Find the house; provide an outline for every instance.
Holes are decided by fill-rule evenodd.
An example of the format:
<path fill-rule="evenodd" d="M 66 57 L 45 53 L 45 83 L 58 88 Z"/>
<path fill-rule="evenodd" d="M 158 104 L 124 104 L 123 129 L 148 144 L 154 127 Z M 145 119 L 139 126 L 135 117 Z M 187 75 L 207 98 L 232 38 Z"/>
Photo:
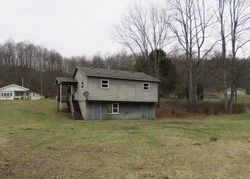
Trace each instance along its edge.
<path fill-rule="evenodd" d="M 236 90 L 237 94 L 238 95 L 246 95 L 246 89 L 242 88 L 237 88 L 237 92 Z M 231 95 L 231 88 L 228 88 L 227 90 L 227 94 L 230 95 Z"/>
<path fill-rule="evenodd" d="M 0 100 L 10 100 L 21 99 L 25 99 L 27 98 L 27 94 L 29 90 L 30 89 L 14 84 L 13 84 L 0 88 Z"/>
<path fill-rule="evenodd" d="M 79 109 L 81 118 L 88 120 L 113 119 L 155 119 L 155 105 L 158 101 L 158 86 L 159 80 L 152 77 L 144 73 L 115 70 L 104 69 L 98 68 L 76 67 L 72 78 L 66 78 L 60 77 L 56 78 L 56 83 L 58 87 L 58 93 L 57 102 L 58 110 L 62 110 L 62 103 L 66 102 L 70 108 L 73 118 L 75 116 L 77 109 Z M 66 95 L 63 95 L 63 88 L 66 92 Z"/>
<path fill-rule="evenodd" d="M 1 88 L 0 89 L 0 100 L 9 100 L 26 99 L 35 100 L 40 99 L 43 97 L 40 95 L 41 98 L 35 97 L 34 96 L 35 92 L 30 91 L 29 89 L 15 84 L 10 84 L 12 85 L 5 86 Z"/>
<path fill-rule="evenodd" d="M 38 93 L 32 91 L 28 94 L 28 98 L 31 100 L 35 100 L 44 99 L 44 96 Z"/>

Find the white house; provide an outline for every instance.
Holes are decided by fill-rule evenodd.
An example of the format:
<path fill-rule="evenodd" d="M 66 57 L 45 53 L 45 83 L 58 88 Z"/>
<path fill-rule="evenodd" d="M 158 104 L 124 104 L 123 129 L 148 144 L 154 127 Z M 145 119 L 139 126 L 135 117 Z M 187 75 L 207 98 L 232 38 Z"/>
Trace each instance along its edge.
<path fill-rule="evenodd" d="M 31 100 L 35 100 L 44 99 L 44 96 L 41 95 L 35 92 L 30 92 L 29 95 L 29 99 Z"/>
<path fill-rule="evenodd" d="M 27 88 L 14 84 L 13 84 L 0 88 L 0 100 L 7 100 L 24 99 L 28 99 L 33 100 L 42 99 L 43 97 L 41 95 L 31 91 Z"/>
<path fill-rule="evenodd" d="M 237 95 L 246 95 L 246 89 L 242 88 L 237 88 Z M 230 95 L 231 95 L 231 88 L 228 88 L 227 90 L 227 94 Z"/>

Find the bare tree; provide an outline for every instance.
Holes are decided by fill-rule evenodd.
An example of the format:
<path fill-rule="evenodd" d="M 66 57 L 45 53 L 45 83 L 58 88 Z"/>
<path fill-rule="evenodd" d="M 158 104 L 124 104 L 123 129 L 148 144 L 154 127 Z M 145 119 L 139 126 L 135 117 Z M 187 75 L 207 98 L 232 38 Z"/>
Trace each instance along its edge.
<path fill-rule="evenodd" d="M 228 86 L 227 81 L 228 81 L 227 76 L 227 66 L 226 49 L 226 36 L 227 38 L 226 32 L 225 25 L 226 27 L 225 12 L 226 0 L 219 0 L 217 1 L 218 5 L 218 9 L 216 11 L 217 22 L 219 23 L 220 27 L 220 31 L 221 49 L 221 59 L 223 63 L 222 70 L 223 68 L 223 80 L 222 78 L 223 84 L 224 102 L 224 107 L 225 111 L 228 111 L 228 99 L 227 90 Z"/>
<path fill-rule="evenodd" d="M 228 108 L 230 111 L 232 110 L 234 101 L 237 100 L 237 54 L 241 48 L 245 47 L 243 46 L 249 42 L 250 42 L 250 39 L 246 38 L 247 36 L 247 32 L 250 28 L 249 29 L 248 23 L 250 19 L 249 6 L 249 1 L 245 0 L 227 0 L 229 1 L 230 21 L 230 27 L 231 43 L 232 63 L 231 62 L 232 68 L 231 67 L 232 71 L 231 70 L 232 78 L 230 84 L 231 89 L 231 93 L 230 98 L 228 104 Z"/>
<path fill-rule="evenodd" d="M 105 68 L 106 66 L 105 62 L 103 58 L 100 54 L 95 54 L 97 55 L 94 55 L 91 61 L 93 67 L 101 68 Z"/>
<path fill-rule="evenodd" d="M 189 101 L 192 105 L 196 103 L 196 87 L 198 80 L 198 76 L 201 72 L 199 68 L 202 60 L 204 60 L 209 53 L 213 48 L 217 42 L 215 42 L 208 47 L 206 44 L 206 39 L 208 38 L 207 31 L 210 26 L 212 22 L 212 15 L 207 14 L 207 11 L 204 0 L 201 1 L 197 0 L 174 0 L 170 3 L 172 4 L 172 8 L 174 12 L 172 16 L 170 27 L 176 38 L 179 44 L 185 52 L 186 60 L 186 64 L 188 75 L 188 79 L 189 97 Z"/>
<path fill-rule="evenodd" d="M 144 56 L 147 61 L 149 60 L 149 54 L 154 51 L 158 49 L 163 49 L 166 45 L 168 41 L 168 18 L 167 14 L 164 9 L 158 6 L 151 4 L 145 7 L 138 4 L 133 5 L 128 11 L 122 18 L 119 24 L 115 25 L 115 39 L 121 44 L 125 47 L 129 49 L 135 56 L 139 53 Z M 155 57 L 153 67 L 154 65 L 153 75 L 157 78 L 159 78 L 159 60 Z M 150 64 L 148 63 L 148 64 L 150 68 Z M 157 57 L 157 55 L 154 56 Z"/>

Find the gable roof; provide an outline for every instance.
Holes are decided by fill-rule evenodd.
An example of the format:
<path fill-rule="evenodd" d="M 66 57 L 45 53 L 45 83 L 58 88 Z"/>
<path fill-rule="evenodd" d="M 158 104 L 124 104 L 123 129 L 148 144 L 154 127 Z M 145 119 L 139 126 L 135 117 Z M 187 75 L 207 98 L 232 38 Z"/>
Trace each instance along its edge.
<path fill-rule="evenodd" d="M 86 67 L 76 67 L 76 69 L 74 75 L 75 76 L 77 70 L 78 70 L 85 75 L 89 77 L 109 78 L 116 79 L 130 80 L 139 81 L 155 82 L 159 82 L 161 81 L 151 76 L 141 72 L 135 72 L 116 70 L 112 70 L 100 68 Z"/>
<path fill-rule="evenodd" d="M 12 85 L 5 86 L 1 88 L 0 87 L 0 91 L 21 91 L 22 92 L 29 91 L 29 89 L 15 84 L 10 84 Z"/>

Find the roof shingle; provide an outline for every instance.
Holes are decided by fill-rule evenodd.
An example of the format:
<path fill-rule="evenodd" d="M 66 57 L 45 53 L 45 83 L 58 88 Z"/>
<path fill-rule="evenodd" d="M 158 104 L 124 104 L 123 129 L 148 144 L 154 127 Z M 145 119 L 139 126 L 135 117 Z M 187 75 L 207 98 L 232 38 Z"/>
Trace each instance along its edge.
<path fill-rule="evenodd" d="M 140 81 L 156 82 L 160 82 L 161 81 L 151 76 L 141 72 L 135 72 L 116 70 L 112 70 L 100 68 L 86 67 L 76 67 L 78 70 L 87 76 L 92 77 L 110 78 L 117 79 L 131 80 Z"/>

